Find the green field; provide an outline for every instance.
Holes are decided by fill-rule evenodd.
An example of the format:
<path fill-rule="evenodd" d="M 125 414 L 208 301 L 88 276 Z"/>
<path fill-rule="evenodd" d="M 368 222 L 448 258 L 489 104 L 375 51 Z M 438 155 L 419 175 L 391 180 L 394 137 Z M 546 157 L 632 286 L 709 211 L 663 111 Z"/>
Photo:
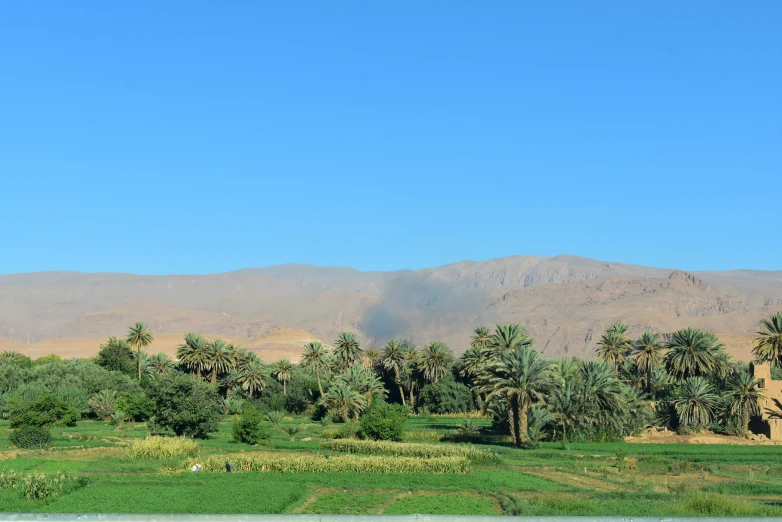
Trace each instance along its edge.
<path fill-rule="evenodd" d="M 66 472 L 74 479 L 59 496 L 26 501 L 15 488 L 0 489 L 0 511 L 159 513 L 304 513 L 395 514 L 420 513 L 449 514 L 685 516 L 689 515 L 782 516 L 782 446 L 684 445 L 601 443 L 544 444 L 538 450 L 519 450 L 506 445 L 479 446 L 499 455 L 499 463 L 488 465 L 471 464 L 468 473 L 427 474 L 415 473 L 231 473 L 186 471 L 184 459 L 131 459 L 122 457 L 122 449 L 131 439 L 147 436 L 145 425 L 127 425 L 120 429 L 103 422 L 84 421 L 72 428 L 53 428 L 53 449 L 21 451 L 7 444 L 8 424 L 0 422 L 0 474 L 17 473 L 25 476 Z M 345 455 L 318 448 L 324 427 L 304 417 L 290 418 L 284 423 L 297 423 L 303 428 L 294 441 L 277 429 L 268 446 L 253 447 L 231 441 L 231 418 L 226 417 L 219 432 L 209 440 L 199 441 L 201 459 L 275 452 L 281 459 L 317 454 L 328 456 Z M 408 431 L 424 437 L 454 432 L 460 418 L 419 416 L 408 419 Z"/>

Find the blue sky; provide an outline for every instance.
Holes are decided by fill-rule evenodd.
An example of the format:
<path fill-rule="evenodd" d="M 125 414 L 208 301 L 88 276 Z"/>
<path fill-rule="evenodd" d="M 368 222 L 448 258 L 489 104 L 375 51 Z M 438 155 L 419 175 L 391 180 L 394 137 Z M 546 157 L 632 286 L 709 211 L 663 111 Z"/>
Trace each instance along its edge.
<path fill-rule="evenodd" d="M 465 259 L 479 260 L 518 254 L 554 255 L 563 253 L 616 261 L 689 269 L 782 269 L 782 243 L 779 239 L 782 151 L 782 3 L 770 0 L 747 3 L 706 1 L 614 2 L 74 2 L 4 2 L 0 15 L 0 274 L 44 270 L 115 271 L 152 274 L 207 273 L 289 262 L 350 266 L 375 270 L 434 266 Z"/>

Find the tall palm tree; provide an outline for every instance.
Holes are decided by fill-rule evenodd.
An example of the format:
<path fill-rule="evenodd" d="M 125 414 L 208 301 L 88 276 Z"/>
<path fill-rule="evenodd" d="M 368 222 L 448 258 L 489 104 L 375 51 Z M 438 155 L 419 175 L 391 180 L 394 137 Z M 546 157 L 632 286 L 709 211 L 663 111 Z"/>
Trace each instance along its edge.
<path fill-rule="evenodd" d="M 646 375 L 646 389 L 647 393 L 651 393 L 651 383 L 654 372 L 662 363 L 662 354 L 664 347 L 657 334 L 647 330 L 634 345 L 635 355 L 635 359 L 638 370 Z"/>
<path fill-rule="evenodd" d="M 272 369 L 271 374 L 277 381 L 283 384 L 284 391 L 284 395 L 287 396 L 287 382 L 289 382 L 294 371 L 294 365 L 288 360 L 281 360 L 276 363 Z"/>
<path fill-rule="evenodd" d="M 486 364 L 478 379 L 478 383 L 481 389 L 487 396 L 487 400 L 497 399 L 506 405 L 511 434 L 516 445 L 520 446 L 527 442 L 528 409 L 556 389 L 557 382 L 553 375 L 551 362 L 542 357 L 533 347 L 517 344 L 513 350 L 502 350 Z"/>
<path fill-rule="evenodd" d="M 596 352 L 598 357 L 610 365 L 614 370 L 614 376 L 618 375 L 618 369 L 625 361 L 632 349 L 632 343 L 625 333 L 627 327 L 621 323 L 616 323 L 608 328 L 597 344 Z"/>
<path fill-rule="evenodd" d="M 400 382 L 407 391 L 408 393 L 408 400 L 407 404 L 411 409 L 411 410 L 415 408 L 415 392 L 419 385 L 419 373 L 417 359 L 410 360 L 406 360 L 405 364 L 400 369 Z"/>
<path fill-rule="evenodd" d="M 402 346 L 397 339 L 391 339 L 385 346 L 380 357 L 380 363 L 385 369 L 393 371 L 394 377 L 399 389 L 399 393 L 404 406 L 406 402 L 405 396 L 400 379 L 400 368 L 404 365 L 405 359 L 405 354 L 402 349 Z"/>
<path fill-rule="evenodd" d="M 372 371 L 360 365 L 350 366 L 345 373 L 339 375 L 335 380 L 349 384 L 351 388 L 365 397 L 367 407 L 372 404 L 373 399 L 377 399 L 384 400 L 387 396 L 387 391 L 384 386 L 382 380 Z"/>
<path fill-rule="evenodd" d="M 664 359 L 667 371 L 678 383 L 690 377 L 718 375 L 725 375 L 727 371 L 726 358 L 722 357 L 724 346 L 713 334 L 694 328 L 685 328 L 674 333 L 672 337 L 666 346 L 669 350 Z"/>
<path fill-rule="evenodd" d="M 354 332 L 342 332 L 334 343 L 334 354 L 338 362 L 340 368 L 343 372 L 349 367 L 361 361 L 363 354 L 363 350 L 357 337 Z"/>
<path fill-rule="evenodd" d="M 140 351 L 140 361 L 138 360 L 139 356 L 139 352 L 133 352 L 132 355 L 133 358 L 136 362 L 137 366 L 140 364 L 142 376 L 151 377 L 155 375 L 151 366 L 151 358 L 146 351 Z"/>
<path fill-rule="evenodd" d="M 703 377 L 698 376 L 685 379 L 674 396 L 673 403 L 679 417 L 680 425 L 701 429 L 709 424 L 715 413 L 719 400 L 712 387 Z"/>
<path fill-rule="evenodd" d="M 473 383 L 487 359 L 487 350 L 476 347 L 471 347 L 460 356 L 456 367 L 460 376 L 469 380 Z M 485 397 L 482 395 L 477 387 L 473 386 L 473 392 L 476 394 L 480 404 L 485 405 Z"/>
<path fill-rule="evenodd" d="M 491 344 L 492 337 L 490 329 L 486 326 L 477 326 L 474 331 L 474 335 L 470 337 L 470 348 L 476 349 L 480 351 L 488 349 Z"/>
<path fill-rule="evenodd" d="M 778 367 L 782 367 L 782 311 L 771 315 L 768 319 L 761 319 L 761 325 L 765 330 L 756 332 L 758 336 L 753 343 L 753 354 L 758 360 L 770 362 Z"/>
<path fill-rule="evenodd" d="M 313 341 L 305 345 L 300 364 L 303 368 L 310 368 L 315 374 L 321 397 L 324 394 L 321 382 L 320 372 L 328 370 L 327 352 L 320 341 Z"/>
<path fill-rule="evenodd" d="M 202 371 L 210 369 L 211 355 L 211 347 L 209 342 L 202 336 L 191 332 L 185 335 L 184 344 L 179 345 L 176 354 L 181 364 L 190 370 L 195 370 L 197 380 L 201 379 Z"/>
<path fill-rule="evenodd" d="M 453 356 L 448 346 L 440 342 L 434 342 L 425 347 L 420 356 L 419 363 L 419 368 L 425 379 L 437 384 L 439 379 L 447 373 L 449 367 L 453 360 Z"/>
<path fill-rule="evenodd" d="M 764 397 L 764 393 L 759 387 L 759 381 L 755 379 L 749 373 L 741 372 L 734 372 L 728 380 L 727 396 L 731 399 L 729 409 L 731 414 L 739 417 L 745 432 L 748 430 L 750 415 L 760 415 L 760 404 Z"/>
<path fill-rule="evenodd" d="M 252 398 L 255 391 L 262 391 L 266 384 L 267 374 L 267 370 L 262 362 L 256 359 L 249 361 L 236 371 L 236 382 L 247 392 L 248 397 Z"/>
<path fill-rule="evenodd" d="M 528 336 L 524 327 L 518 323 L 512 323 L 510 324 L 497 324 L 494 333 L 489 340 L 488 349 L 492 356 L 496 356 L 499 352 L 515 350 L 517 347 L 526 346 L 531 347 L 533 343 L 532 338 Z"/>
<path fill-rule="evenodd" d="M 210 360 L 208 364 L 212 371 L 211 380 L 213 384 L 217 382 L 217 377 L 218 373 L 225 373 L 229 372 L 235 367 L 237 360 L 236 350 L 233 345 L 227 343 L 221 339 L 215 339 L 209 343 L 209 354 Z"/>
<path fill-rule="evenodd" d="M 172 372 L 175 367 L 175 362 L 166 354 L 161 352 L 149 358 L 149 363 L 150 371 L 155 375 L 166 375 Z"/>
<path fill-rule="evenodd" d="M 370 348 L 364 352 L 362 364 L 368 368 L 373 369 L 379 366 L 381 357 L 381 352 L 374 348 Z"/>
<path fill-rule="evenodd" d="M 134 326 L 130 327 L 127 339 L 128 344 L 129 344 L 137 350 L 137 359 L 138 379 L 141 380 L 141 350 L 146 348 L 153 342 L 153 336 L 146 325 L 141 322 L 137 322 Z"/>
<path fill-rule="evenodd" d="M 343 381 L 335 381 L 329 388 L 324 396 L 321 397 L 320 401 L 326 408 L 339 416 L 343 422 L 347 423 L 351 415 L 357 416 L 366 408 L 367 404 L 366 398 L 360 393 L 353 389 L 350 384 Z"/>

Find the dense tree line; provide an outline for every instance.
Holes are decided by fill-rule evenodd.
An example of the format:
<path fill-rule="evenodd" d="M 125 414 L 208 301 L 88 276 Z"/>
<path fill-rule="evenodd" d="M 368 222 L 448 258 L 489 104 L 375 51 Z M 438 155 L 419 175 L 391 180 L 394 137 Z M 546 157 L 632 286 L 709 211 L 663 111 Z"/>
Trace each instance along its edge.
<path fill-rule="evenodd" d="M 541 355 L 520 323 L 477 327 L 469 340 L 470 348 L 457 358 L 441 341 L 419 347 L 407 340 L 392 339 L 380 349 L 365 348 L 353 332 L 341 333 L 330 348 L 315 340 L 304 347 L 299 365 L 284 360 L 268 364 L 251 351 L 193 333 L 186 334 L 174 358 L 162 353 L 151 355 L 145 351 L 155 339 L 143 322 L 131 326 L 126 339 L 110 338 L 92 359 L 61 360 L 52 356 L 33 361 L 13 351 L 0 354 L 0 411 L 8 418 L 45 406 L 70 413 L 64 418 L 92 417 L 120 424 L 126 421 L 148 421 L 153 429 L 170 429 L 176 433 L 202 437 L 216 430 L 220 415 L 248 411 L 254 431 L 258 418 L 275 418 L 274 412 L 284 411 L 347 423 L 357 422 L 373 404 L 396 403 L 413 412 L 438 414 L 478 412 L 493 416 L 494 435 L 508 435 L 517 446 L 535 445 L 542 440 L 609 440 L 635 433 L 652 424 L 684 432 L 708 429 L 738 435 L 746 434 L 751 416 L 758 414 L 762 391 L 744 363 L 733 361 L 715 335 L 691 327 L 680 330 L 664 339 L 650 331 L 633 340 L 622 323 L 611 325 L 600 338 L 594 361 L 571 358 L 551 360 Z M 757 360 L 772 362 L 775 374 L 782 363 L 782 312 L 763 320 L 752 350 Z M 44 414 L 37 419 L 18 422 L 43 426 L 63 421 Z M 236 429 L 250 433 L 250 424 Z"/>

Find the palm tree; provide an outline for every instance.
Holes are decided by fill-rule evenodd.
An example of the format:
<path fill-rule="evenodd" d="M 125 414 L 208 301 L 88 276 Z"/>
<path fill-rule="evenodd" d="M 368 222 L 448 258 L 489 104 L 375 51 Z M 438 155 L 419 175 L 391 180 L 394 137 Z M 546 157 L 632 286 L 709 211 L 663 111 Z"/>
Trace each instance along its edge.
<path fill-rule="evenodd" d="M 212 358 L 211 353 L 211 346 L 202 336 L 194 333 L 189 333 L 185 335 L 184 344 L 179 345 L 177 351 L 177 357 L 182 365 L 191 370 L 196 370 L 196 379 L 200 381 L 202 371 L 209 369 Z"/>
<path fill-rule="evenodd" d="M 376 398 L 383 400 L 387 397 L 387 391 L 384 386 L 382 380 L 372 371 L 363 367 L 362 365 L 356 365 L 351 367 L 344 373 L 339 375 L 335 380 L 349 384 L 351 388 L 365 397 L 367 408 L 372 402 Z"/>
<path fill-rule="evenodd" d="M 172 372 L 175 367 L 175 362 L 166 354 L 161 352 L 149 358 L 149 367 L 152 374 L 157 375 L 166 375 Z"/>
<path fill-rule="evenodd" d="M 315 374 L 321 397 L 323 395 L 323 390 L 321 382 L 320 373 L 321 370 L 328 370 L 327 352 L 320 341 L 313 341 L 305 345 L 300 364 L 302 368 L 310 368 Z"/>
<path fill-rule="evenodd" d="M 142 322 L 138 322 L 129 329 L 127 340 L 128 344 L 137 349 L 137 357 L 138 379 L 141 380 L 141 349 L 149 346 L 153 340 L 153 336 L 146 325 Z"/>
<path fill-rule="evenodd" d="M 251 360 L 242 366 L 236 373 L 236 380 L 248 394 L 251 399 L 255 391 L 263 390 L 266 383 L 267 371 L 263 363 L 258 360 Z"/>
<path fill-rule="evenodd" d="M 528 336 L 524 327 L 518 323 L 512 323 L 510 324 L 497 324 L 494 332 L 489 341 L 488 349 L 492 356 L 496 356 L 499 352 L 515 350 L 516 347 L 525 346 L 531 347 L 533 343 L 532 338 Z"/>
<path fill-rule="evenodd" d="M 151 366 L 151 359 L 146 351 L 140 351 L 140 361 L 138 359 L 139 355 L 138 352 L 133 352 L 132 356 L 136 363 L 138 367 L 140 362 L 142 375 L 148 377 L 153 377 L 154 373 Z"/>
<path fill-rule="evenodd" d="M 104 389 L 93 395 L 88 403 L 90 407 L 99 419 L 108 420 L 115 410 L 117 392 L 113 390 Z"/>
<path fill-rule="evenodd" d="M 370 348 L 364 352 L 362 364 L 368 368 L 372 369 L 377 367 L 380 363 L 381 354 L 380 351 L 374 348 Z"/>
<path fill-rule="evenodd" d="M 363 353 L 360 343 L 354 332 L 342 332 L 335 342 L 334 354 L 338 362 L 340 369 L 344 372 L 348 367 L 357 363 L 362 359 Z"/>
<path fill-rule="evenodd" d="M 350 384 L 342 381 L 336 381 L 329 388 L 325 395 L 320 399 L 322 404 L 329 410 L 336 414 L 341 418 L 343 422 L 347 423 L 351 414 L 357 416 L 367 405 L 366 398 L 361 394 L 352 388 Z"/>
<path fill-rule="evenodd" d="M 635 344 L 635 360 L 639 371 L 645 374 L 646 378 L 646 389 L 647 393 L 651 393 L 651 383 L 654 372 L 662 363 L 662 354 L 664 347 L 656 333 L 646 331 Z"/>
<path fill-rule="evenodd" d="M 779 367 L 782 366 L 782 311 L 771 315 L 768 319 L 762 319 L 761 324 L 764 330 L 756 332 L 759 337 L 754 340 L 752 353 L 759 361 L 768 361 Z"/>
<path fill-rule="evenodd" d="M 437 384 L 439 379 L 447 373 L 449 367 L 453 360 L 453 356 L 448 346 L 440 342 L 433 342 L 426 347 L 421 354 L 419 361 L 419 368 L 425 379 Z"/>
<path fill-rule="evenodd" d="M 691 377 L 701 376 L 722 375 L 727 373 L 726 359 L 721 356 L 724 352 L 724 345 L 713 334 L 694 328 L 685 328 L 674 333 L 671 339 L 666 346 L 669 350 L 664 359 L 668 373 L 679 382 Z"/>
<path fill-rule="evenodd" d="M 487 400 L 497 399 L 506 405 L 511 434 L 517 447 L 527 442 L 528 409 L 556 389 L 557 382 L 553 375 L 551 362 L 543 358 L 534 348 L 519 343 L 513 350 L 502 350 L 486 364 L 478 379 L 480 390 L 487 394 Z"/>
<path fill-rule="evenodd" d="M 749 373 L 741 372 L 735 372 L 728 381 L 727 395 L 731 398 L 729 409 L 731 414 L 739 417 L 745 432 L 748 430 L 750 415 L 760 415 L 760 402 L 764 399 L 764 395 L 763 391 L 759 389 L 759 381 L 755 379 Z"/>
<path fill-rule="evenodd" d="M 680 426 L 689 426 L 697 429 L 701 429 L 709 424 L 716 410 L 719 398 L 714 392 L 712 387 L 702 376 L 688 378 L 682 382 L 674 397 L 673 403 L 679 417 Z"/>
<path fill-rule="evenodd" d="M 618 370 L 632 349 L 632 344 L 629 338 L 625 334 L 627 327 L 621 323 L 616 323 L 608 328 L 597 344 L 598 348 L 596 350 L 598 357 L 610 365 L 614 370 L 614 376 L 618 375 Z"/>
<path fill-rule="evenodd" d="M 487 326 L 477 326 L 474 331 L 474 335 L 470 337 L 470 347 L 479 351 L 483 351 L 489 348 L 491 344 L 492 336 L 490 330 Z"/>
<path fill-rule="evenodd" d="M 289 360 L 281 360 L 276 363 L 272 370 L 271 375 L 279 382 L 283 384 L 284 391 L 284 395 L 287 396 L 287 382 L 290 380 L 294 370 L 294 367 Z"/>
<path fill-rule="evenodd" d="M 217 377 L 218 373 L 225 373 L 230 371 L 236 366 L 236 352 L 234 346 L 225 342 L 221 339 L 215 339 L 209 343 L 209 354 L 210 360 L 208 364 L 212 371 L 211 380 L 213 384 L 217 382 Z"/>
<path fill-rule="evenodd" d="M 379 360 L 380 364 L 385 368 L 393 371 L 395 380 L 398 386 L 403 406 L 406 403 L 404 393 L 400 379 L 400 369 L 405 361 L 405 355 L 399 342 L 395 339 L 391 339 L 384 348 Z"/>

